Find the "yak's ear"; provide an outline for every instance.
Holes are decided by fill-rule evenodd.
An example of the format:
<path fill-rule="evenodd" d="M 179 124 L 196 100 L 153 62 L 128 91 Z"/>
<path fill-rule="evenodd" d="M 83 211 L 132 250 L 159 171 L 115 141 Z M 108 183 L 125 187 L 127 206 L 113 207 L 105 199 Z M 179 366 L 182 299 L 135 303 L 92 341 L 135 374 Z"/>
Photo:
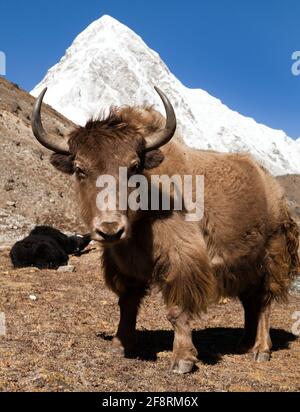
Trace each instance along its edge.
<path fill-rule="evenodd" d="M 150 169 L 158 167 L 162 162 L 164 159 L 164 154 L 159 150 L 152 150 L 154 151 L 147 152 L 145 155 L 144 164 L 144 168 L 146 169 Z"/>
<path fill-rule="evenodd" d="M 50 162 L 55 168 L 64 173 L 71 175 L 74 173 L 74 160 L 72 156 L 70 155 L 63 155 L 55 153 L 51 155 Z"/>

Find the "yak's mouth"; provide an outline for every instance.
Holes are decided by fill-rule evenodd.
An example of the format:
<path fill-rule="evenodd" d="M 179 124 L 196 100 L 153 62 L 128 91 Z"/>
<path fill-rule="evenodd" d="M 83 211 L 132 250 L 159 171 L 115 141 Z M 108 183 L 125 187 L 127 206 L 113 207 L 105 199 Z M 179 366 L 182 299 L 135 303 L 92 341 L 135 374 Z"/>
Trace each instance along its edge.
<path fill-rule="evenodd" d="M 94 230 L 92 236 L 93 240 L 98 242 L 103 245 L 114 245 L 120 243 L 125 240 L 126 240 L 127 236 L 127 234 L 125 228 L 121 229 L 115 233 L 107 233 L 100 230 Z"/>

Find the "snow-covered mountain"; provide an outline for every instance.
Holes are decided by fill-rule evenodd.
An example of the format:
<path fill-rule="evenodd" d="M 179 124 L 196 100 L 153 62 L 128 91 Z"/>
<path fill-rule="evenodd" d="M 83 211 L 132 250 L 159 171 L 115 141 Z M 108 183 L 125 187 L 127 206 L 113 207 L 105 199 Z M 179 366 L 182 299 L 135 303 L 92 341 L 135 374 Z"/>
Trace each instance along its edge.
<path fill-rule="evenodd" d="M 272 129 L 240 114 L 231 110 L 220 101 L 203 90 L 186 88 L 169 70 L 157 53 L 149 48 L 140 37 L 127 27 L 110 16 L 104 16 L 89 26 L 77 37 L 60 62 L 50 69 L 43 80 L 30 92 L 36 97 L 46 85 L 49 89 L 45 101 L 77 124 L 84 124 L 86 120 L 113 105 L 151 103 L 164 113 L 161 102 L 153 89 L 154 84 L 167 93 L 175 108 L 184 141 L 192 147 L 222 151 L 239 151 L 250 152 L 275 175 L 294 173 L 300 174 L 300 140 L 297 142 L 290 138 L 282 131 Z"/>

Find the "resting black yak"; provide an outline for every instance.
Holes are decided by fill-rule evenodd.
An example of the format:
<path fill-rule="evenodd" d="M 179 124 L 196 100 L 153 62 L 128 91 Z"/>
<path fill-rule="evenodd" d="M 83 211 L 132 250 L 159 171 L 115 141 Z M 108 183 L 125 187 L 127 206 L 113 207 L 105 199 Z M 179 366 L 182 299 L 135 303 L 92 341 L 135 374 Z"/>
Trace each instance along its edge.
<path fill-rule="evenodd" d="M 12 263 L 16 268 L 33 266 L 42 269 L 56 269 L 59 267 L 68 263 L 68 255 L 79 253 L 89 244 L 91 240 L 90 235 L 81 236 L 77 235 L 69 237 L 62 233 L 58 230 L 48 226 L 37 226 L 30 232 L 29 236 L 15 244 L 11 250 L 10 255 Z"/>

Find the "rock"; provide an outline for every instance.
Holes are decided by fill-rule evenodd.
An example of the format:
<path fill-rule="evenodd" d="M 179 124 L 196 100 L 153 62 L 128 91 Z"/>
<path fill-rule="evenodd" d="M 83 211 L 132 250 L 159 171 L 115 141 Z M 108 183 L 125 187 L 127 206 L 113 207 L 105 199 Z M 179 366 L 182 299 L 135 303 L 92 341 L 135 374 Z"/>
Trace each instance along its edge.
<path fill-rule="evenodd" d="M 13 184 L 9 183 L 6 183 L 4 186 L 4 190 L 8 192 L 11 191 L 15 190 L 14 189 Z"/>
<path fill-rule="evenodd" d="M 11 105 L 11 112 L 15 114 L 16 114 L 20 111 L 22 111 L 22 109 L 18 103 L 17 102 L 13 102 Z"/>
<path fill-rule="evenodd" d="M 71 265 L 66 265 L 68 266 L 63 266 L 59 267 L 57 271 L 61 273 L 71 273 L 75 272 L 75 266 Z"/>
<path fill-rule="evenodd" d="M 7 201 L 6 204 L 8 207 L 16 207 L 16 202 L 12 201 Z"/>
<path fill-rule="evenodd" d="M 11 245 L 5 244 L 4 245 L 0 245 L 0 251 L 6 251 L 11 249 Z"/>
<path fill-rule="evenodd" d="M 37 388 L 41 388 L 45 387 L 46 383 L 47 383 L 45 379 L 46 378 L 40 377 L 38 377 L 33 380 L 33 385 Z"/>
<path fill-rule="evenodd" d="M 31 301 L 36 301 L 37 299 L 38 298 L 34 295 L 30 295 L 29 298 Z"/>

